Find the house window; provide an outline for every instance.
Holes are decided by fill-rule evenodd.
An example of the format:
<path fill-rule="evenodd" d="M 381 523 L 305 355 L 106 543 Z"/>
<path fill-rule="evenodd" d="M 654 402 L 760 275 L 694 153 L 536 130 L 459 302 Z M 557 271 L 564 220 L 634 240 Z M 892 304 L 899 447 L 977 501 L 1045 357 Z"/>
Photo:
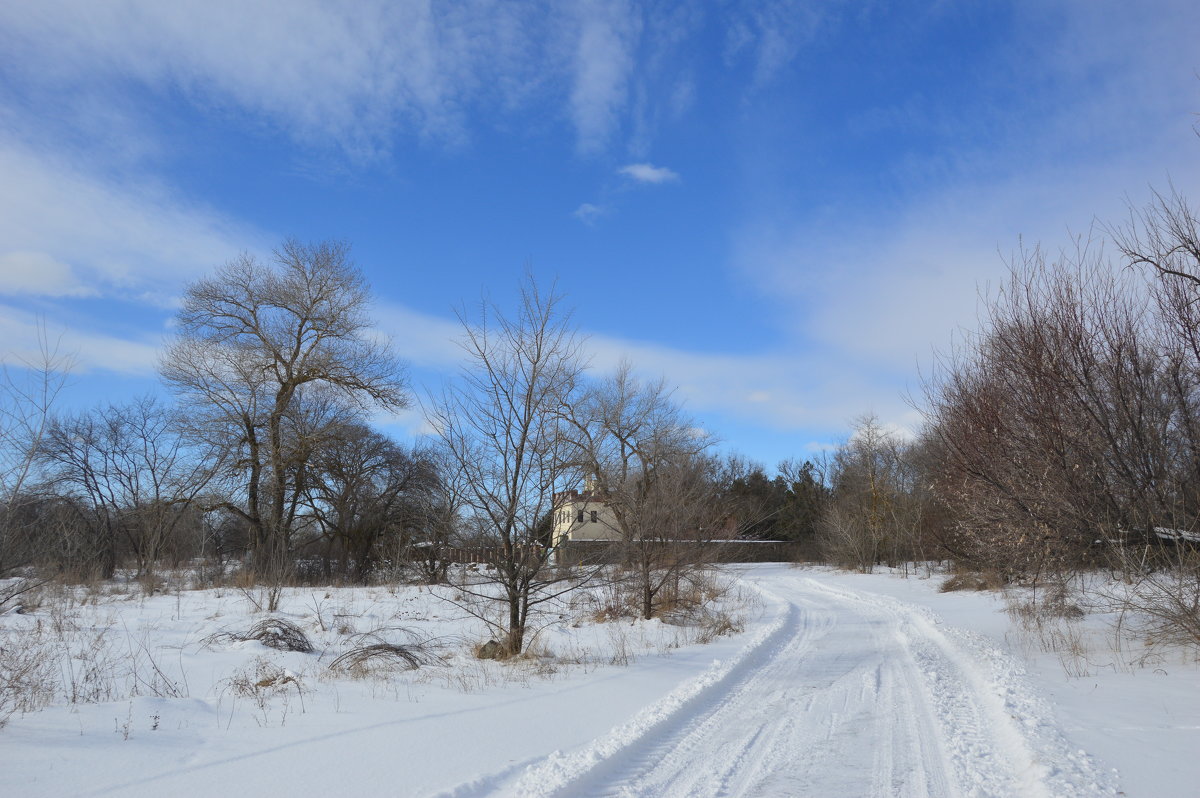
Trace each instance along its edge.
<path fill-rule="evenodd" d="M 591 518 L 591 522 L 594 523 L 598 522 L 598 511 L 592 510 L 590 513 Z"/>
<path fill-rule="evenodd" d="M 577 515 L 577 522 L 583 522 L 585 519 L 585 512 L 583 509 L 579 509 Z"/>

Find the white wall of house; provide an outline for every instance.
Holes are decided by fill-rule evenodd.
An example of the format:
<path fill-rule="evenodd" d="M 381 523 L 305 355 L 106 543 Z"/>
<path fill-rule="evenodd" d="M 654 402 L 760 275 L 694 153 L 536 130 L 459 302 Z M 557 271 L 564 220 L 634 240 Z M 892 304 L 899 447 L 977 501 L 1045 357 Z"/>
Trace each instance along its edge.
<path fill-rule="evenodd" d="M 557 497 L 553 529 L 553 535 L 555 546 L 570 540 L 590 540 L 613 541 L 621 538 L 614 513 L 600 497 L 590 492 L 569 491 L 561 494 Z"/>

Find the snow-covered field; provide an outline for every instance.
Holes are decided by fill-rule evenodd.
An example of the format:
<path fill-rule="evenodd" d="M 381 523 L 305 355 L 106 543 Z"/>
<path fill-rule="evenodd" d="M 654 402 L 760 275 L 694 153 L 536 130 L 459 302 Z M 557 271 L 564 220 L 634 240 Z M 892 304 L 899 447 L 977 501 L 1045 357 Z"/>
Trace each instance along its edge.
<path fill-rule="evenodd" d="M 488 636 L 482 625 L 427 588 L 289 589 L 280 615 L 303 629 L 314 645 L 312 653 L 286 652 L 234 638 L 262 619 L 249 595 L 233 589 L 57 598 L 27 613 L 0 616 L 7 664 L 17 642 L 40 647 L 22 677 L 51 706 L 12 717 L 0 733 L 1 794 L 30 795 L 445 795 L 1093 796 L 1195 796 L 1200 790 L 1200 666 L 1179 652 L 1136 668 L 1129 653 L 1115 650 L 1098 619 L 1064 623 L 1063 630 L 1030 632 L 1012 621 L 1000 596 L 936 591 L 941 581 L 762 565 L 726 572 L 735 583 L 721 607 L 744 632 L 717 636 L 723 616 L 681 624 L 593 620 L 605 597 L 562 606 L 533 643 L 535 656 L 513 664 L 475 660 L 470 649 Z M 427 664 L 414 671 L 386 665 L 363 671 L 333 670 L 329 663 L 356 644 L 427 642 Z"/>

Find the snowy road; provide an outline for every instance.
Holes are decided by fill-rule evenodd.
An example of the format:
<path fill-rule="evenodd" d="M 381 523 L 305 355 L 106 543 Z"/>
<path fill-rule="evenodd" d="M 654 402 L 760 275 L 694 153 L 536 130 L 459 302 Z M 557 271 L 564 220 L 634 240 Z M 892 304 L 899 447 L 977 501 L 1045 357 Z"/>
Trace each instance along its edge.
<path fill-rule="evenodd" d="M 809 579 L 770 580 L 764 594 L 775 619 L 733 662 L 718 663 L 630 721 L 578 750 L 556 753 L 519 771 L 476 783 L 481 794 L 580 796 L 1090 796 L 1118 794 L 1083 753 L 1069 749 L 1041 701 L 1029 694 L 1018 666 L 979 637 L 943 628 L 927 611 L 895 600 L 828 587 Z"/>

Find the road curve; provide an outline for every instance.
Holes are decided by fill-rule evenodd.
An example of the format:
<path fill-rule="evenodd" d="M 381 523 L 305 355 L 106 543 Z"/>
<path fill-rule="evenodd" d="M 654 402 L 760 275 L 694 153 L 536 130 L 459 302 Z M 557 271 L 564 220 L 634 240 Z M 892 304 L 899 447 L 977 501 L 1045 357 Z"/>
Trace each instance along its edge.
<path fill-rule="evenodd" d="M 489 794 L 532 796 L 625 796 L 675 798 L 690 796 L 908 796 L 919 798 L 949 796 L 1099 796 L 1120 794 L 1099 773 L 1087 754 L 1068 748 L 1043 701 L 1031 694 L 1018 665 L 981 638 L 946 628 L 926 610 L 885 597 L 834 588 L 791 571 L 769 579 L 763 593 L 774 620 L 750 642 L 740 658 L 687 685 L 632 720 L 577 752 L 557 752 L 490 786 Z"/>

